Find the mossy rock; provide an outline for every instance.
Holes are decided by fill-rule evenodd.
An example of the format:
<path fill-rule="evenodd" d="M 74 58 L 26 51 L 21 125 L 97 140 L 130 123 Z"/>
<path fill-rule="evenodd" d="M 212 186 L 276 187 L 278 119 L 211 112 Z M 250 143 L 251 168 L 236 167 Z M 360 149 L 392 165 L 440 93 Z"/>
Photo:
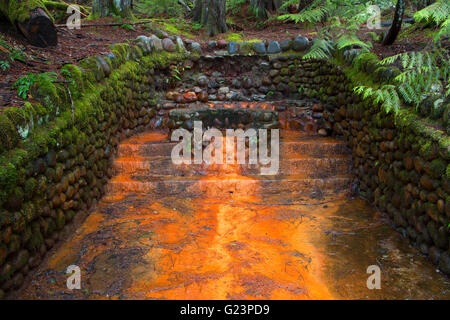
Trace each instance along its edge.
<path fill-rule="evenodd" d="M 246 42 L 244 42 L 240 44 L 239 50 L 239 54 L 244 55 L 251 55 L 255 54 L 254 47 L 252 43 Z"/>
<path fill-rule="evenodd" d="M 427 173 L 432 177 L 432 178 L 437 179 L 443 176 L 446 172 L 447 164 L 444 160 L 440 159 L 436 159 L 432 161 L 431 161 L 426 168 Z"/>
<path fill-rule="evenodd" d="M 85 89 L 85 85 L 83 79 L 83 75 L 82 71 L 79 67 L 72 64 L 65 64 L 61 69 L 61 74 L 68 80 L 73 82 L 73 83 L 69 85 L 72 90 L 72 95 L 76 98 L 76 94 L 75 90 L 83 91 Z"/>
<path fill-rule="evenodd" d="M 110 46 L 110 48 L 113 54 L 117 57 L 118 63 L 124 63 L 124 62 L 129 60 L 130 58 L 130 48 L 129 44 L 121 43 L 123 44 L 114 44 Z"/>
<path fill-rule="evenodd" d="M 13 123 L 6 115 L 2 114 L 0 114 L 0 138 L 1 146 L 0 153 L 2 153 L 6 151 L 14 149 L 14 148 L 17 144 L 20 138 L 18 133 Z"/>
<path fill-rule="evenodd" d="M 105 78 L 105 74 L 101 65 L 95 57 L 91 57 L 81 60 L 80 62 L 80 66 L 86 70 L 91 72 L 94 76 L 94 77 L 97 83 Z"/>

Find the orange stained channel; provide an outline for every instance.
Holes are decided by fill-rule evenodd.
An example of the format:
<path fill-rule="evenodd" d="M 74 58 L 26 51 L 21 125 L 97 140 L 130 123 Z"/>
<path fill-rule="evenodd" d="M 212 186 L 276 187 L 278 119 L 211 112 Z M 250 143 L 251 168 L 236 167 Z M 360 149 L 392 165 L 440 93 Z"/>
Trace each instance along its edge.
<path fill-rule="evenodd" d="M 229 180 L 245 180 L 250 178 L 240 175 L 239 165 L 226 164 L 219 166 L 220 174 L 211 173 L 198 181 L 199 185 L 208 180 L 213 180 L 217 183 L 203 192 L 203 196 L 190 203 L 192 207 L 187 210 L 195 215 L 185 215 L 169 210 L 168 216 L 176 217 L 176 223 L 161 223 L 155 231 L 156 242 L 160 244 L 160 249 L 147 252 L 146 259 L 156 262 L 154 269 L 146 276 L 137 278 L 129 290 L 129 294 L 137 293 L 144 294 L 146 298 L 183 299 L 255 299 L 259 298 L 272 299 L 329 299 L 333 298 L 321 280 L 319 272 L 321 262 L 312 246 L 308 246 L 306 239 L 302 239 L 304 225 L 274 220 L 274 212 L 270 208 L 256 208 L 248 204 L 261 202 L 261 198 L 252 195 L 258 186 L 248 185 L 247 190 L 239 190 L 248 197 L 232 197 L 222 200 L 221 182 Z M 292 255 L 292 252 L 305 252 L 316 257 L 313 263 Z M 166 210 L 157 203 L 148 209 L 160 212 Z"/>
<path fill-rule="evenodd" d="M 223 172 L 211 170 L 191 185 L 190 190 L 202 190 L 198 196 L 188 197 L 183 195 L 161 196 L 134 193 L 127 190 L 106 195 L 96 208 L 70 238 L 48 258 L 34 275 L 31 282 L 19 295 L 24 299 L 61 299 L 69 297 L 77 299 L 290 299 L 418 298 L 445 297 L 450 287 L 422 258 L 418 258 L 380 218 L 379 214 L 360 200 L 349 201 L 340 194 L 316 200 L 300 196 L 281 195 L 259 196 L 258 188 L 264 188 L 258 183 L 241 183 L 238 194 L 229 193 L 230 182 L 255 180 L 242 174 L 237 165 L 226 165 Z M 375 292 L 366 288 L 366 267 L 379 261 L 384 265 L 383 290 Z M 67 290 L 65 269 L 72 264 L 79 266 L 82 273 L 82 290 Z M 168 140 L 165 133 L 147 133 L 127 140 L 122 145 L 144 144 L 149 142 Z M 123 184 L 132 183 L 135 166 L 129 166 L 121 179 Z M 137 152 L 126 157 L 138 156 Z M 332 143 L 328 138 L 323 143 Z"/>
<path fill-rule="evenodd" d="M 255 208 L 248 205 L 261 201 L 256 196 L 237 199 L 230 198 L 227 203 L 221 203 L 211 194 L 207 198 L 199 199 L 192 203 L 195 216 L 180 214 L 169 209 L 167 213 L 176 219 L 176 223 L 165 223 L 158 225 L 155 235 L 158 249 L 149 251 L 146 256 L 147 261 L 155 261 L 154 276 L 139 277 L 129 289 L 130 293 L 145 293 L 145 298 L 186 299 L 254 299 L 258 298 L 273 299 L 329 299 L 333 298 L 322 281 L 319 273 L 321 262 L 313 247 L 308 244 L 302 224 L 295 224 L 283 219 L 276 220 L 279 214 L 268 208 Z M 149 209 L 163 212 L 168 209 L 157 204 Z M 309 261 L 308 256 L 315 256 L 314 261 Z"/>

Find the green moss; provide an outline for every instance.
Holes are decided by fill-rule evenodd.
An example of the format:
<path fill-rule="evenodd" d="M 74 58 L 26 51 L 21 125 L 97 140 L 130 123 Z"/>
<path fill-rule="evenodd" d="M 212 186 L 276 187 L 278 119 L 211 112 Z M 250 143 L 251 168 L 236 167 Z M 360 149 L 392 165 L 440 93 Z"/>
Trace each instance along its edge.
<path fill-rule="evenodd" d="M 1 161 L 0 164 L 0 205 L 6 202 L 11 193 L 14 191 L 14 187 L 16 186 L 19 179 L 19 173 L 13 163 Z M 23 193 L 20 192 L 19 197 L 21 193 L 23 198 Z"/>
<path fill-rule="evenodd" d="M 138 46 L 131 46 L 131 56 L 132 56 L 134 60 L 139 60 L 140 58 L 144 56 L 144 54 L 142 48 Z"/>
<path fill-rule="evenodd" d="M 35 217 L 36 210 L 32 202 L 25 202 L 22 207 L 21 214 L 25 219 L 27 222 L 31 222 Z"/>
<path fill-rule="evenodd" d="M 104 79 L 105 75 L 103 70 L 100 64 L 95 57 L 89 57 L 80 61 L 80 66 L 84 68 L 86 70 L 91 72 L 94 76 L 96 82 L 98 82 Z"/>
<path fill-rule="evenodd" d="M 254 53 L 253 44 L 246 42 L 244 42 L 240 44 L 239 53 L 242 55 L 249 55 Z"/>
<path fill-rule="evenodd" d="M 226 40 L 229 42 L 241 42 L 245 39 L 244 38 L 243 34 L 233 33 L 226 35 Z"/>
<path fill-rule="evenodd" d="M 119 44 L 115 44 L 110 46 L 110 48 L 112 52 L 115 56 L 120 64 L 126 62 L 124 61 L 128 61 L 130 57 L 130 48 L 129 44 L 123 43 Z"/>
<path fill-rule="evenodd" d="M 0 12 L 5 12 L 13 25 L 16 26 L 18 22 L 24 22 L 30 19 L 30 13 L 33 9 L 40 8 L 44 10 L 53 22 L 53 17 L 47 9 L 43 2 L 40 0 L 28 0 L 26 1 L 0 1 Z"/>
<path fill-rule="evenodd" d="M 40 77 L 35 83 L 32 88 L 32 96 L 42 102 L 50 115 L 54 116 L 58 116 L 64 109 L 68 107 L 70 100 L 66 88 L 62 85 L 53 83 L 51 78 Z"/>
<path fill-rule="evenodd" d="M 193 33 L 192 25 L 188 23 L 187 24 L 185 19 L 178 19 L 173 18 L 169 19 L 152 19 L 152 21 L 156 24 L 162 29 L 167 32 L 174 35 L 181 35 L 188 38 L 193 38 L 195 37 Z"/>
<path fill-rule="evenodd" d="M 1 147 L 0 151 L 2 152 L 4 151 L 13 149 L 17 144 L 19 140 L 19 135 L 14 125 L 6 115 L 2 114 L 0 114 L 0 137 Z"/>
<path fill-rule="evenodd" d="M 68 80 L 74 82 L 70 86 L 73 92 L 78 91 L 76 90 L 81 91 L 85 89 L 83 78 L 82 71 L 79 67 L 72 64 L 65 64 L 61 69 L 61 74 Z"/>
<path fill-rule="evenodd" d="M 24 186 L 25 197 L 26 195 L 27 199 L 32 199 L 37 188 L 37 183 L 36 179 L 32 178 L 29 178 L 26 182 Z"/>
<path fill-rule="evenodd" d="M 429 164 L 430 174 L 432 177 L 436 179 L 441 177 L 441 176 L 445 174 L 446 170 L 446 166 L 447 166 L 446 162 L 441 159 L 435 159 Z"/>

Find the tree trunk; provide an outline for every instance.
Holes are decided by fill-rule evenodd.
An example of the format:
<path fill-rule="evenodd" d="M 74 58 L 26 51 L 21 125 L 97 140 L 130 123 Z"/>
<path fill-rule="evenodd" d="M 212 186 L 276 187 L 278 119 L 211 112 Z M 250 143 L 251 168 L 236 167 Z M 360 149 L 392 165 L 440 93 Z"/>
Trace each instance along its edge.
<path fill-rule="evenodd" d="M 395 41 L 401 29 L 402 24 L 403 20 L 403 16 L 405 7 L 405 1 L 403 0 L 398 0 L 397 3 L 395 12 L 394 17 L 391 28 L 389 30 L 382 43 L 382 45 L 386 46 L 387 45 L 392 45 Z"/>
<path fill-rule="evenodd" d="M 19 30 L 20 30 L 31 44 L 39 47 L 56 46 L 58 42 L 57 39 L 57 33 L 53 19 L 41 0 L 0 0 L 0 12 Z"/>
<path fill-rule="evenodd" d="M 218 34 L 227 32 L 226 17 L 226 0 L 196 0 L 194 9 L 193 18 L 194 21 L 201 24 L 205 26 L 210 36 L 212 37 Z"/>
<path fill-rule="evenodd" d="M 308 7 L 312 4 L 314 0 L 300 0 L 298 8 L 298 12 L 300 12 Z"/>
<path fill-rule="evenodd" d="M 198 23 L 203 24 L 202 17 L 204 2 L 204 0 L 195 0 L 195 2 L 192 15 L 193 15 L 193 20 Z"/>
<path fill-rule="evenodd" d="M 279 0 L 251 0 L 250 3 L 256 11 L 256 15 L 258 18 L 265 19 L 268 17 L 267 12 L 274 12 L 278 10 L 281 6 L 283 1 Z"/>
<path fill-rule="evenodd" d="M 105 17 L 114 15 L 119 16 L 123 18 L 128 18 L 132 16 L 132 0 L 93 0 L 92 9 L 92 14 L 94 18 Z"/>

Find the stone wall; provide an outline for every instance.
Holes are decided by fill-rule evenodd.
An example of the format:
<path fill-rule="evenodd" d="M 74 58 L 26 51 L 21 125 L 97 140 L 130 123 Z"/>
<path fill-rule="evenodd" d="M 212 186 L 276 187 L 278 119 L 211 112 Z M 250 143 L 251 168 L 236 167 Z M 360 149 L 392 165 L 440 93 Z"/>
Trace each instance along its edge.
<path fill-rule="evenodd" d="M 440 129 L 439 125 L 445 125 L 445 120 L 438 125 L 423 117 L 418 117 L 414 107 L 404 106 L 397 115 L 387 113 L 374 101 L 364 100 L 353 92 L 352 88 L 363 78 L 370 78 L 377 82 L 387 81 L 395 75 L 395 70 L 381 70 L 379 74 L 373 72 L 374 69 L 369 66 L 356 75 L 350 60 L 342 57 L 330 62 L 321 62 L 319 88 L 314 83 L 307 95 L 320 99 L 327 107 L 323 114 L 323 118 L 326 122 L 325 126 L 329 133 L 345 140 L 351 148 L 354 166 L 353 170 L 360 196 L 372 203 L 391 218 L 393 227 L 406 238 L 446 274 L 450 275 L 450 162 L 450 141 L 445 128 Z"/>
<path fill-rule="evenodd" d="M 166 79 L 170 77 L 170 65 L 176 65 L 185 60 L 185 52 L 146 52 L 139 46 L 131 46 L 127 44 L 118 44 L 111 47 L 111 51 L 108 55 L 89 58 L 80 62 L 79 66 L 65 65 L 60 73 L 73 83 L 67 85 L 50 82 L 39 82 L 33 89 L 33 96 L 39 100 L 28 104 L 22 109 L 12 108 L 5 110 L 0 116 L 0 136 L 1 140 L 0 161 L 0 298 L 10 291 L 20 287 L 27 273 L 39 265 L 46 252 L 69 231 L 69 223 L 75 218 L 88 212 L 102 196 L 108 180 L 112 174 L 111 161 L 121 140 L 147 128 L 161 125 L 161 120 L 158 116 L 157 98 L 165 88 Z"/>
<path fill-rule="evenodd" d="M 291 113 L 282 127 L 305 130 L 305 123 L 314 122 L 314 130 L 324 135 L 335 135 L 344 139 L 353 150 L 354 170 L 360 195 L 391 216 L 394 227 L 415 245 L 446 273 L 450 274 L 449 228 L 450 216 L 450 153 L 448 136 L 417 117 L 410 108 L 402 109 L 398 115 L 385 114 L 378 105 L 363 100 L 352 92 L 354 78 L 346 64 L 338 61 L 307 61 L 301 59 L 300 54 L 288 52 L 276 55 L 241 58 L 237 57 L 201 58 L 191 56 L 189 61 L 186 54 L 163 49 L 162 44 L 146 37 L 136 46 L 121 44 L 112 46 L 108 55 L 84 59 L 78 66 L 66 65 L 61 72 L 71 83 L 67 85 L 50 83 L 38 83 L 32 94 L 38 101 L 21 109 L 7 109 L 0 116 L 0 297 L 21 285 L 26 274 L 38 265 L 46 253 L 68 231 L 68 223 L 75 217 L 87 212 L 101 197 L 108 179 L 112 173 L 110 164 L 120 140 L 147 128 L 170 127 L 169 111 L 178 104 L 166 108 L 167 103 L 160 103 L 174 78 L 172 66 L 188 63 L 183 83 L 202 86 L 197 76 L 199 71 L 220 69 L 215 59 L 222 59 L 224 80 L 215 91 L 229 84 L 232 89 L 239 82 L 250 92 L 264 94 L 264 100 L 292 98 L 297 100 L 306 99 L 317 103 L 306 109 L 294 106 L 287 109 L 276 107 L 275 111 Z M 369 74 L 380 81 L 389 81 L 393 73 L 388 71 L 378 74 Z M 239 70 L 253 72 L 255 79 L 232 74 Z M 274 112 L 262 112 L 262 118 L 267 114 L 267 123 L 272 123 Z M 234 67 L 226 68 L 228 58 L 235 63 Z M 176 39 L 177 47 L 181 47 L 183 43 Z"/>

